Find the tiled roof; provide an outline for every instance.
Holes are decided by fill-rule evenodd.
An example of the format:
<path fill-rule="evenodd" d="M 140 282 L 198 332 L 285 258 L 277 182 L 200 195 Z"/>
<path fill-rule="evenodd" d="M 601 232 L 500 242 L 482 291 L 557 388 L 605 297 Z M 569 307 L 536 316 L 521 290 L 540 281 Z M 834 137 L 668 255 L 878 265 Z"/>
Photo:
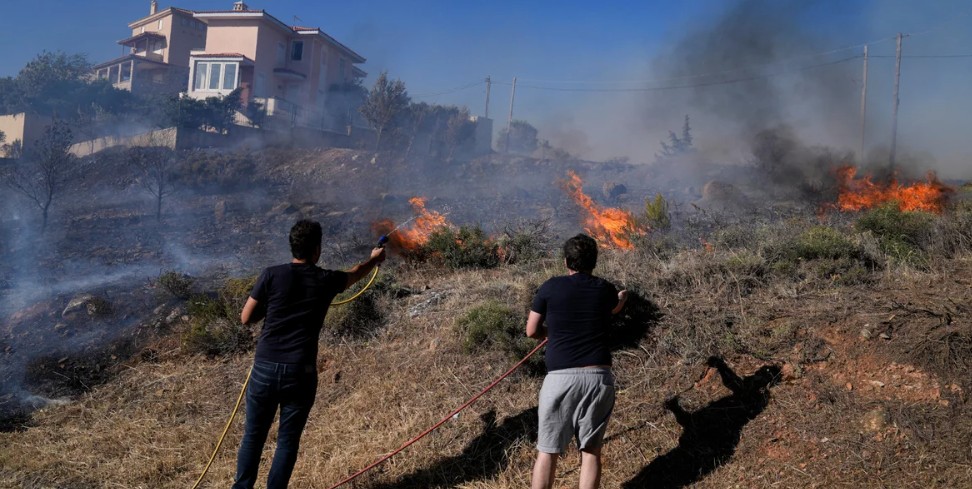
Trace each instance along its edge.
<path fill-rule="evenodd" d="M 96 65 L 91 68 L 94 70 L 107 67 L 124 61 L 131 60 L 167 66 L 173 66 L 169 63 L 167 63 L 150 59 L 145 57 L 133 54 L 129 54 L 109 61 L 107 61 Z"/>
<path fill-rule="evenodd" d="M 157 32 L 147 31 L 149 32 L 144 32 L 119 41 L 116 43 L 124 45 L 138 40 L 144 38 L 148 38 L 152 37 L 159 38 L 166 38 L 163 34 Z"/>

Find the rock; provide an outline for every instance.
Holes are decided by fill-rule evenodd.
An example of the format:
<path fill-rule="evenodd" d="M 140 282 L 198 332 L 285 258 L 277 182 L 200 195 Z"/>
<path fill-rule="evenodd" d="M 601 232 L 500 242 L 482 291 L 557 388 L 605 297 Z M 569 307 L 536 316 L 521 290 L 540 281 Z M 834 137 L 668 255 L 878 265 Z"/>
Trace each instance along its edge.
<path fill-rule="evenodd" d="M 183 315 L 185 311 L 180 307 L 176 307 L 167 315 L 164 322 L 167 324 L 171 324 L 175 322 L 180 319 Z"/>
<path fill-rule="evenodd" d="M 284 214 L 289 215 L 298 212 L 298 208 L 292 204 L 288 202 L 284 202 L 276 205 L 270 210 L 271 214 L 279 215 Z"/>
<path fill-rule="evenodd" d="M 862 328 L 860 332 L 860 334 L 861 338 L 866 340 L 871 338 L 872 336 L 872 332 L 870 329 L 866 328 Z"/>
<path fill-rule="evenodd" d="M 225 217 L 226 211 L 226 202 L 223 198 L 216 201 L 214 208 L 214 216 L 217 223 L 222 223 Z"/>
<path fill-rule="evenodd" d="M 863 421 L 863 427 L 867 432 L 874 433 L 883 432 L 887 427 L 890 421 L 890 417 L 887 409 L 881 406 L 868 411 L 864 416 Z"/>
<path fill-rule="evenodd" d="M 885 331 L 878 336 L 882 339 L 889 340 L 891 339 L 891 335 Z"/>
<path fill-rule="evenodd" d="M 111 305 L 106 299 L 89 294 L 81 294 L 71 299 L 65 308 L 62 312 L 61 317 L 66 318 L 76 314 L 83 310 L 90 316 L 105 315 L 111 313 Z"/>
<path fill-rule="evenodd" d="M 408 313 L 410 318 L 414 318 L 425 312 L 425 311 L 442 302 L 446 298 L 448 294 L 444 292 L 432 291 L 429 298 L 411 307 Z"/>

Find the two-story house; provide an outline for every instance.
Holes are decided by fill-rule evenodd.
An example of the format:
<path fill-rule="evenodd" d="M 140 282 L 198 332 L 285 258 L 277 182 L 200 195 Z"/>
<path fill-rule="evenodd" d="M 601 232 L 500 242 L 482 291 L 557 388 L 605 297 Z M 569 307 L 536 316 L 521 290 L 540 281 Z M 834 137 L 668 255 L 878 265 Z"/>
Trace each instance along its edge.
<path fill-rule="evenodd" d="M 118 42 L 126 52 L 122 57 L 96 65 L 94 69 L 97 78 L 110 80 L 116 88 L 128 90 L 140 94 L 175 94 L 185 90 L 189 79 L 190 52 L 205 47 L 207 32 L 205 23 L 193 17 L 193 11 L 172 7 L 159 11 L 157 0 L 151 0 L 149 15 L 130 24 L 131 36 Z"/>
<path fill-rule="evenodd" d="M 293 125 L 326 130 L 343 130 L 348 121 L 341 117 L 341 108 L 328 105 L 329 93 L 366 76 L 356 65 L 366 61 L 363 57 L 318 28 L 290 26 L 262 10 L 251 10 L 241 1 L 236 1 L 232 11 L 196 11 L 192 17 L 207 24 L 205 49 L 192 51 L 190 57 L 190 78 L 188 95 L 197 99 L 227 94 L 239 87 L 242 91 L 244 101 L 256 100 L 266 108 L 268 118 Z"/>

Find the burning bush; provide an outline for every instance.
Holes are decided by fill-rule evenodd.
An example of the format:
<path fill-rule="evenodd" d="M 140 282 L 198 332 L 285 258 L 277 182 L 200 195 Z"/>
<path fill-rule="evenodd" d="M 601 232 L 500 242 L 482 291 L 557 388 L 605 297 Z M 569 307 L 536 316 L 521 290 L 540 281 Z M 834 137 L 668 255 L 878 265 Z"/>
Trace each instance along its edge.
<path fill-rule="evenodd" d="M 508 307 L 498 302 L 490 300 L 473 307 L 455 321 L 456 327 L 462 338 L 463 350 L 469 353 L 485 350 L 503 351 L 512 361 L 518 361 L 535 347 L 536 341 L 525 336 L 524 331 L 525 318 Z M 543 357 L 535 354 L 525 365 L 530 373 L 535 374 L 543 371 Z"/>
<path fill-rule="evenodd" d="M 473 268 L 493 268 L 499 265 L 500 261 L 499 247 L 495 241 L 488 237 L 481 228 L 464 226 L 456 230 L 444 227 L 433 232 L 417 254 L 424 259 L 454 269 Z"/>

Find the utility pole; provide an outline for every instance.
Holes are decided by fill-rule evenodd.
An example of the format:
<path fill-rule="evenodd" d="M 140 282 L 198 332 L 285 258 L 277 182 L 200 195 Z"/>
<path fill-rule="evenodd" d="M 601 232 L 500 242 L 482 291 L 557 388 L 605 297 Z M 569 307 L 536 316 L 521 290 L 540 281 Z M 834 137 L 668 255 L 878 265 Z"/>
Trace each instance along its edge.
<path fill-rule="evenodd" d="M 868 47 L 865 43 L 863 50 L 863 75 L 861 101 L 861 112 L 860 116 L 861 124 L 860 150 L 859 155 L 860 164 L 864 164 L 865 152 L 866 124 L 867 94 L 868 76 Z"/>
<path fill-rule="evenodd" d="M 489 119 L 489 103 L 490 99 L 491 81 L 491 77 L 487 76 L 485 80 L 486 84 L 485 114 L 483 118 Z"/>
<path fill-rule="evenodd" d="M 899 98 L 900 72 L 903 34 L 899 33 L 897 36 L 897 47 L 896 54 L 895 71 L 893 111 L 892 136 L 889 161 L 890 170 L 893 176 L 895 169 L 896 143 L 897 133 Z"/>
<path fill-rule="evenodd" d="M 508 123 L 505 146 L 505 152 L 509 154 L 509 148 L 511 129 L 513 117 L 513 112 L 515 96 L 517 78 L 514 76 L 512 84 L 511 97 L 509 114 Z"/>

